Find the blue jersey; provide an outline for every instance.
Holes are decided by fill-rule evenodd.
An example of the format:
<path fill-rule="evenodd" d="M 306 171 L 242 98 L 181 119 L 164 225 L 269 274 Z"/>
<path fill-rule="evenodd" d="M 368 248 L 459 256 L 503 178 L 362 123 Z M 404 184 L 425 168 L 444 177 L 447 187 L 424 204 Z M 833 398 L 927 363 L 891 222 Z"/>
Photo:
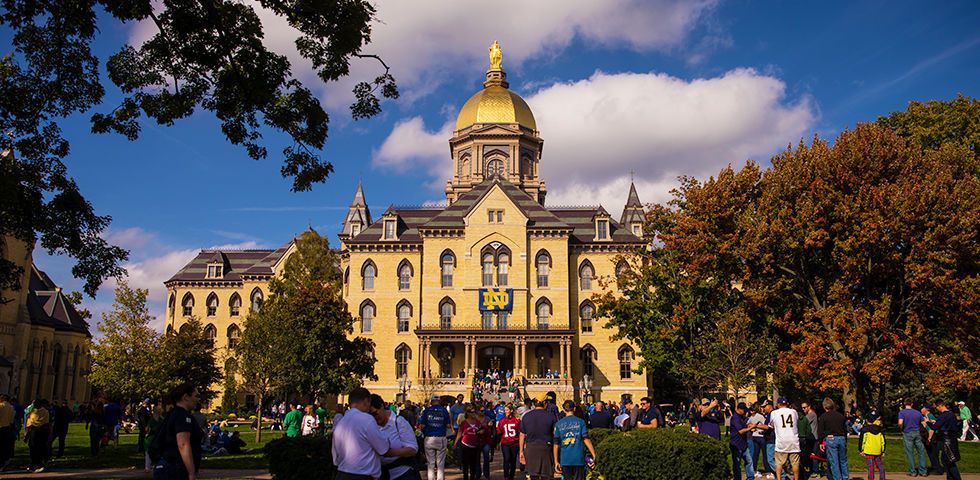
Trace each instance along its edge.
<path fill-rule="evenodd" d="M 568 415 L 559 420 L 555 425 L 554 430 L 554 440 L 559 447 L 560 463 L 563 466 L 585 466 L 585 452 L 584 439 L 588 437 L 586 424 L 584 420 L 573 415 Z"/>
<path fill-rule="evenodd" d="M 419 419 L 419 425 L 423 426 L 422 432 L 425 437 L 445 437 L 447 433 L 447 428 L 449 424 L 449 415 L 445 408 L 441 406 L 429 406 L 424 409 Z"/>
<path fill-rule="evenodd" d="M 505 409 L 504 405 L 498 405 L 495 409 L 495 421 L 498 422 L 504 418 L 505 414 Z"/>

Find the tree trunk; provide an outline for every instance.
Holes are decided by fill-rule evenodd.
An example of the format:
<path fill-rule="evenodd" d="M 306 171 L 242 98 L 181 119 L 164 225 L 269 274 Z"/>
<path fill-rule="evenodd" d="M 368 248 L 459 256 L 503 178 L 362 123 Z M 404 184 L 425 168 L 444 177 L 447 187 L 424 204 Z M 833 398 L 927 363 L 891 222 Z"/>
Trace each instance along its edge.
<path fill-rule="evenodd" d="M 262 415 L 262 410 L 263 402 L 264 398 L 262 394 L 258 394 L 258 399 L 256 427 L 255 441 L 256 449 L 261 441 Z"/>

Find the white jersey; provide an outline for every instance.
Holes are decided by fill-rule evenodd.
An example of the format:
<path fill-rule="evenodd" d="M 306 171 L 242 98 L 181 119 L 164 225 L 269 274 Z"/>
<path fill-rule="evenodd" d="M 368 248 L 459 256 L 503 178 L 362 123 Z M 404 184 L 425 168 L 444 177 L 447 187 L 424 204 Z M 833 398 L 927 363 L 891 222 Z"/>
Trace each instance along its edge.
<path fill-rule="evenodd" d="M 784 453 L 797 453 L 801 451 L 799 443 L 798 428 L 798 414 L 796 410 L 789 408 L 780 408 L 770 413 L 770 426 L 774 429 L 776 442 L 774 451 Z"/>

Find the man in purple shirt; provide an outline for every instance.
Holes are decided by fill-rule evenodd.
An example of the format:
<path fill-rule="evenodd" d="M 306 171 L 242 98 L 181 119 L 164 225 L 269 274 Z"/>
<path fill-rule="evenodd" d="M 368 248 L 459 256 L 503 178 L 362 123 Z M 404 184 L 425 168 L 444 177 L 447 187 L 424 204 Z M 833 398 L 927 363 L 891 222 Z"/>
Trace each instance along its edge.
<path fill-rule="evenodd" d="M 720 440 L 721 435 L 720 430 L 720 424 L 724 422 L 724 419 L 720 412 L 718 400 L 716 399 L 710 401 L 706 398 L 702 400 L 702 405 L 699 409 L 695 411 L 695 420 L 698 426 L 698 432 L 716 439 Z"/>
<path fill-rule="evenodd" d="M 746 479 L 754 479 L 754 470 L 753 459 L 748 447 L 748 435 L 756 425 L 748 422 L 745 416 L 747 407 L 743 401 L 736 406 L 735 413 L 731 418 L 729 431 L 730 437 L 730 449 L 733 459 L 733 471 L 735 480 L 741 480 L 741 464 L 744 460 L 745 466 Z"/>
<path fill-rule="evenodd" d="M 898 419 L 898 424 L 903 433 L 903 444 L 908 467 L 908 472 L 910 476 L 927 476 L 926 457 L 926 451 L 919 430 L 920 426 L 923 421 L 923 417 L 920 411 L 914 408 L 911 400 L 904 401 L 904 409 L 899 412 Z"/>

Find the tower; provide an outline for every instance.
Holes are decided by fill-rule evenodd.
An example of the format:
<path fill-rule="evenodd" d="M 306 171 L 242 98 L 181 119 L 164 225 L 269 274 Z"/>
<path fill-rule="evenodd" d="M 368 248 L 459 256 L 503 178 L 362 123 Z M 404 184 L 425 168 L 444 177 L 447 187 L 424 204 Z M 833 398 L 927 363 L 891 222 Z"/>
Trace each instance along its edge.
<path fill-rule="evenodd" d="M 489 178 L 499 176 L 518 186 L 543 205 L 546 193 L 545 183 L 539 179 L 539 164 L 543 146 L 532 111 L 523 98 L 509 90 L 506 73 L 502 67 L 502 56 L 497 41 L 490 48 L 490 67 L 486 74 L 484 89 L 476 93 L 463 105 L 458 116 L 453 136 L 449 141 L 453 167 L 453 176 L 446 184 L 447 203 L 452 204 L 460 194 Z"/>
<path fill-rule="evenodd" d="M 635 236 L 643 238 L 643 225 L 645 221 L 645 213 L 643 205 L 639 199 L 634 183 L 631 180 L 629 195 L 620 220 L 620 225 L 627 227 Z"/>
<path fill-rule="evenodd" d="M 359 181 L 355 194 L 344 221 L 342 231 L 339 235 L 342 241 L 356 236 L 364 229 L 372 223 L 370 212 L 366 202 L 361 182 Z"/>

